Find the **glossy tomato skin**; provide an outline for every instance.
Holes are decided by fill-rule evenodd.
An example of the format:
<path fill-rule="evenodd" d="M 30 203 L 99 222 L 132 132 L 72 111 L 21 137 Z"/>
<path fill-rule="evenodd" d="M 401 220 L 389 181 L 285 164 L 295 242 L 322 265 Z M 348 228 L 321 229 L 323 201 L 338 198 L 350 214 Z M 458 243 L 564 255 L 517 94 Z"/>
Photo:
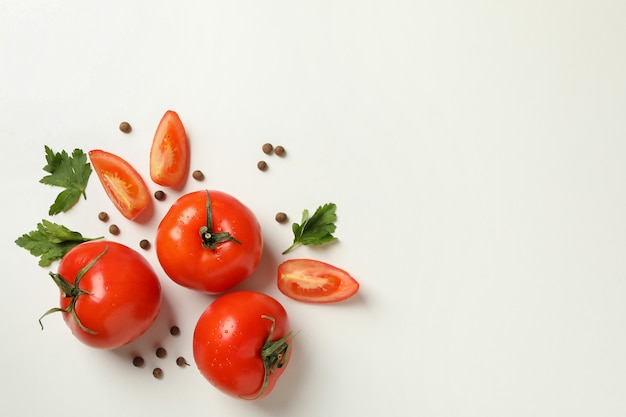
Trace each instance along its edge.
<path fill-rule="evenodd" d="M 132 221 L 148 208 L 151 202 L 151 196 L 148 188 L 145 182 L 139 173 L 135 170 L 133 166 L 121 157 L 115 154 L 101 150 L 97 149 L 88 152 L 89 157 L 95 171 L 107 195 L 114 205 L 123 216 Z"/>
<path fill-rule="evenodd" d="M 342 301 L 353 296 L 359 289 L 359 283 L 345 270 L 321 261 L 310 259 L 290 259 L 280 264 L 278 268 L 278 289 L 287 296 L 298 301 L 313 303 L 332 303 Z"/>
<path fill-rule="evenodd" d="M 177 113 L 169 109 L 163 116 L 156 130 L 150 153 L 150 175 L 152 180 L 157 184 L 172 187 L 178 187 L 183 183 L 187 176 L 189 170 L 190 156 L 190 149 L 188 138 L 183 124 Z"/>
<path fill-rule="evenodd" d="M 185 194 L 175 202 L 159 224 L 156 239 L 156 251 L 158 259 L 165 272 L 174 282 L 191 289 L 212 294 L 223 293 L 241 282 L 252 274 L 259 264 L 263 248 L 263 240 L 260 226 L 253 212 L 236 198 L 224 192 L 203 190 Z M 213 226 L 215 233 L 228 232 L 239 242 L 229 241 L 219 243 L 215 249 L 203 248 L 200 228 L 207 224 L 207 191 L 210 195 Z"/>
<path fill-rule="evenodd" d="M 160 311 L 161 299 L 161 285 L 154 271 L 146 259 L 133 249 L 114 241 L 91 241 L 77 246 L 68 252 L 61 260 L 57 273 L 73 285 L 80 270 L 91 262 L 106 249 L 106 253 L 81 277 L 78 287 L 90 294 L 79 295 L 75 307 L 76 314 L 84 327 L 96 333 L 91 334 L 83 330 L 70 313 L 62 313 L 66 323 L 75 337 L 83 343 L 94 348 L 107 349 L 114 349 L 127 344 L 136 339 L 152 325 Z M 60 306 L 63 310 L 69 305 L 70 300 L 61 293 Z"/>
<path fill-rule="evenodd" d="M 268 295 L 252 291 L 236 291 L 219 297 L 201 315 L 196 325 L 193 337 L 193 349 L 194 359 L 202 375 L 213 385 L 226 394 L 243 399 L 256 399 L 265 397 L 273 390 L 279 378 L 285 370 L 291 356 L 291 331 L 287 313 L 282 305 L 276 300 Z M 265 389 L 261 393 L 265 372 L 261 351 L 271 333 L 272 342 L 285 338 L 288 348 L 284 357 L 282 366 L 276 368 L 269 376 Z M 275 325 L 272 333 L 272 321 L 264 316 L 273 317 Z"/>

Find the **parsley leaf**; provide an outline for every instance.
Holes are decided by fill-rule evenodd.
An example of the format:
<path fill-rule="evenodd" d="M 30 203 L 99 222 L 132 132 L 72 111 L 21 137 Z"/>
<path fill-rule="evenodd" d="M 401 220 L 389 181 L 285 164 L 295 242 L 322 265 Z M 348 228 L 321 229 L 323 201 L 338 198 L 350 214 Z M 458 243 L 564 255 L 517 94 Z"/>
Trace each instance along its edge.
<path fill-rule="evenodd" d="M 81 149 L 74 149 L 70 157 L 64 149 L 61 153 L 56 153 L 46 145 L 45 148 L 47 165 L 42 169 L 50 174 L 40 179 L 40 183 L 62 187 L 66 189 L 59 193 L 49 210 L 49 215 L 54 215 L 69 210 L 79 200 L 81 195 L 86 199 L 85 191 L 90 175 L 92 171 L 91 166 L 87 161 L 87 156 Z"/>
<path fill-rule="evenodd" d="M 336 213 L 336 205 L 332 202 L 319 207 L 310 218 L 308 209 L 303 211 L 301 224 L 293 223 L 292 228 L 294 235 L 294 239 L 293 244 L 281 253 L 284 254 L 288 253 L 300 244 L 305 245 L 319 245 L 337 240 L 332 234 L 336 229 L 335 222 L 337 218 Z"/>
<path fill-rule="evenodd" d="M 14 241 L 17 245 L 29 251 L 32 255 L 40 257 L 39 265 L 43 267 L 50 265 L 55 260 L 60 259 L 72 248 L 84 242 L 94 240 L 102 239 L 104 237 L 90 238 L 85 238 L 79 233 L 71 230 L 65 227 L 43 219 L 42 222 L 37 224 L 37 229 L 23 235 Z"/>

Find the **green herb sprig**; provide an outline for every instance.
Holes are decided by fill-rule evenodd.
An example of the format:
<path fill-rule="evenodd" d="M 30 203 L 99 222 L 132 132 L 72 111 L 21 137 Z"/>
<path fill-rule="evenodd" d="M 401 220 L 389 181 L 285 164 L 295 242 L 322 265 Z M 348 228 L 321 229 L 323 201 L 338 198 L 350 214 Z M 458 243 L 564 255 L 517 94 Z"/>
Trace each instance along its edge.
<path fill-rule="evenodd" d="M 302 219 L 300 224 L 292 223 L 292 230 L 294 234 L 294 243 L 281 254 L 287 254 L 300 244 L 305 245 L 320 245 L 337 240 L 333 234 L 336 229 L 335 223 L 337 219 L 336 212 L 336 205 L 332 202 L 318 207 L 312 216 L 309 217 L 309 211 L 305 209 L 302 215 Z"/>
<path fill-rule="evenodd" d="M 49 209 L 49 215 L 54 215 L 68 210 L 77 203 L 81 195 L 86 199 L 86 194 L 85 192 L 92 169 L 90 164 L 87 160 L 87 156 L 81 149 L 74 149 L 71 156 L 65 151 L 55 153 L 50 147 L 45 146 L 45 151 L 47 164 L 42 169 L 50 174 L 45 176 L 38 182 L 49 185 L 62 187 L 65 189 L 59 193 L 54 202 Z"/>
<path fill-rule="evenodd" d="M 94 238 L 85 238 L 78 232 L 73 231 L 64 226 L 45 220 L 37 224 L 37 229 L 21 236 L 14 241 L 17 245 L 27 250 L 34 256 L 40 257 L 39 265 L 43 267 L 48 266 L 54 261 L 61 258 L 70 250 L 81 243 L 93 240 L 103 239 L 103 236 Z"/>

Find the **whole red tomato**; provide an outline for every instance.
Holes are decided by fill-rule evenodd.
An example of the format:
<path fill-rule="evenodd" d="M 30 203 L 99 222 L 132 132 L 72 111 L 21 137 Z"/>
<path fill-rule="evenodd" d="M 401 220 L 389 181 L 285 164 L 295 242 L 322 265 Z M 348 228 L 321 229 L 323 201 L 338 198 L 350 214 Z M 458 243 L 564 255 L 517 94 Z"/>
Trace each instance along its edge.
<path fill-rule="evenodd" d="M 160 310 L 161 300 L 161 286 L 157 276 L 148 262 L 138 252 L 120 243 L 109 241 L 92 241 L 78 245 L 67 253 L 61 260 L 57 273 L 50 274 L 61 290 L 60 307 L 49 310 L 46 314 L 58 311 L 62 312 L 64 320 L 76 338 L 88 346 L 104 349 L 115 349 L 135 340 L 153 324 Z"/>
<path fill-rule="evenodd" d="M 166 274 L 175 282 L 185 287 L 203 292 L 215 294 L 227 291 L 251 275 L 259 264 L 263 248 L 263 241 L 260 226 L 253 212 L 236 198 L 223 192 L 203 190 L 189 193 L 179 198 L 165 215 L 158 227 L 156 239 L 156 252 L 158 259 Z"/>
<path fill-rule="evenodd" d="M 227 394 L 240 398 L 252 400 L 265 397 L 272 391 L 278 379 L 284 371 L 290 359 L 292 336 L 286 311 L 278 301 L 268 295 L 251 291 L 238 291 L 221 296 L 206 309 L 198 320 L 193 337 L 193 349 L 194 359 L 202 375 L 217 388 Z"/>

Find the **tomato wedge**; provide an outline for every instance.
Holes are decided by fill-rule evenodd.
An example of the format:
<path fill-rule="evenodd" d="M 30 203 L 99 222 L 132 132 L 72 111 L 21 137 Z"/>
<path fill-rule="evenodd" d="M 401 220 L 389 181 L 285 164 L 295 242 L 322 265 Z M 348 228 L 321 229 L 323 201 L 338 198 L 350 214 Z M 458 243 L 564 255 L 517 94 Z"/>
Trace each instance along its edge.
<path fill-rule="evenodd" d="M 298 301 L 313 303 L 330 303 L 342 301 L 353 296 L 359 290 L 359 284 L 349 273 L 332 265 L 320 261 L 309 259 L 292 259 L 284 262 L 278 266 L 278 288 L 285 295 Z"/>
<path fill-rule="evenodd" d="M 153 141 L 150 153 L 150 175 L 152 180 L 157 184 L 170 187 L 178 187 L 183 183 L 187 176 L 189 169 L 190 156 L 189 143 L 185 129 L 177 113 L 169 109 L 162 118 L 157 128 Z"/>
<path fill-rule="evenodd" d="M 143 179 L 137 171 L 124 159 L 114 154 L 98 149 L 89 151 L 88 154 L 94 169 L 108 196 L 114 205 L 125 218 L 132 220 L 138 217 L 149 205 L 151 201 L 150 193 Z"/>

